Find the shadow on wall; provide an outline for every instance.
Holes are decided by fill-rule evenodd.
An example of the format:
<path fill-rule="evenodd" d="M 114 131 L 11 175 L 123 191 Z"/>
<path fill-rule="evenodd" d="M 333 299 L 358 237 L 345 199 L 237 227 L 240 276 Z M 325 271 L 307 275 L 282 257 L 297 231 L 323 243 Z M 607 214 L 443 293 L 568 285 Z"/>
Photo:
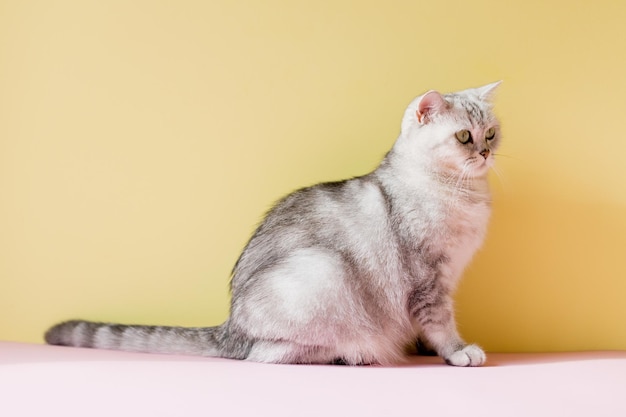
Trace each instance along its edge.
<path fill-rule="evenodd" d="M 489 351 L 538 351 L 626 349 L 626 326 L 614 326 L 626 321 L 626 206 L 593 200 L 582 195 L 578 201 L 560 197 L 558 190 L 548 191 L 545 185 L 528 190 L 495 194 L 494 212 L 487 242 L 467 272 L 457 296 L 457 312 L 461 331 L 467 339 L 481 344 Z"/>

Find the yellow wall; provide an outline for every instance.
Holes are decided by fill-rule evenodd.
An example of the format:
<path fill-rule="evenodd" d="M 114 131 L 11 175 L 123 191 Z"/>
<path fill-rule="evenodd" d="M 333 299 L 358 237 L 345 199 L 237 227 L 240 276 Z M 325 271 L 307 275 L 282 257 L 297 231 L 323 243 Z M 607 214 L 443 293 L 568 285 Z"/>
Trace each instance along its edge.
<path fill-rule="evenodd" d="M 217 325 L 227 316 L 229 271 L 257 221 L 273 200 L 300 186 L 362 174 L 373 168 L 395 139 L 405 104 L 428 88 L 450 91 L 504 79 L 496 102 L 506 136 L 498 164 L 501 180 L 494 176 L 495 212 L 487 243 L 468 272 L 458 294 L 458 315 L 462 334 L 493 351 L 626 349 L 626 141 L 623 134 L 626 111 L 626 3 L 622 1 L 364 1 L 82 1 L 4 1 L 0 1 L 0 339 L 38 342 L 48 324 L 71 317 L 129 322 L 193 325 Z"/>

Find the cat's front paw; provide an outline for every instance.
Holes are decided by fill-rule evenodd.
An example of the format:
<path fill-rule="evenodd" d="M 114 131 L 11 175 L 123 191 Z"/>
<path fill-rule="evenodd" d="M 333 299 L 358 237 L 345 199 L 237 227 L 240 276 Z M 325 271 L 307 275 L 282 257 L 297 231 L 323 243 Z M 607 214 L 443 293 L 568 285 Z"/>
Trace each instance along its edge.
<path fill-rule="evenodd" d="M 457 366 L 480 366 L 484 364 L 486 360 L 486 356 L 484 352 L 480 347 L 476 345 L 470 344 L 457 351 L 453 352 L 450 356 L 444 358 L 448 365 Z"/>

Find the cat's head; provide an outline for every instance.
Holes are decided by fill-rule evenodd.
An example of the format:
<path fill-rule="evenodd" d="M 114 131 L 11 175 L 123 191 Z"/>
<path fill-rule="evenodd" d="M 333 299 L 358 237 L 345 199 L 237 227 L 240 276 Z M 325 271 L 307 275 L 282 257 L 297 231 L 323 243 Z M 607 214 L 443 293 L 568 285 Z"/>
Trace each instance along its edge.
<path fill-rule="evenodd" d="M 494 152 L 500 143 L 500 126 L 492 110 L 492 97 L 500 81 L 481 87 L 443 95 L 436 91 L 429 91 L 412 101 L 404 114 L 400 139 L 403 152 L 408 152 L 414 162 L 426 165 L 429 170 L 452 173 L 457 172 L 467 177 L 477 177 L 485 175 L 494 162 Z"/>

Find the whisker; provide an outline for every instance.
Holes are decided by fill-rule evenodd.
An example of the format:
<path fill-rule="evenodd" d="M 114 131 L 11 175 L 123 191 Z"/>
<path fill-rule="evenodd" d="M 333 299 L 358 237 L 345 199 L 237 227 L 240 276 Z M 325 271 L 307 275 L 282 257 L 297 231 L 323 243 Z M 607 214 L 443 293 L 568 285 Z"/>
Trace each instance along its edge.
<path fill-rule="evenodd" d="M 499 157 L 503 157 L 511 159 L 518 161 L 523 162 L 523 160 L 519 158 L 509 155 L 505 154 L 495 153 L 492 155 Z"/>
<path fill-rule="evenodd" d="M 505 179 L 503 175 L 500 172 L 495 166 L 491 166 L 490 168 L 492 169 L 499 181 L 501 186 L 504 191 L 508 191 L 508 184 Z"/>

